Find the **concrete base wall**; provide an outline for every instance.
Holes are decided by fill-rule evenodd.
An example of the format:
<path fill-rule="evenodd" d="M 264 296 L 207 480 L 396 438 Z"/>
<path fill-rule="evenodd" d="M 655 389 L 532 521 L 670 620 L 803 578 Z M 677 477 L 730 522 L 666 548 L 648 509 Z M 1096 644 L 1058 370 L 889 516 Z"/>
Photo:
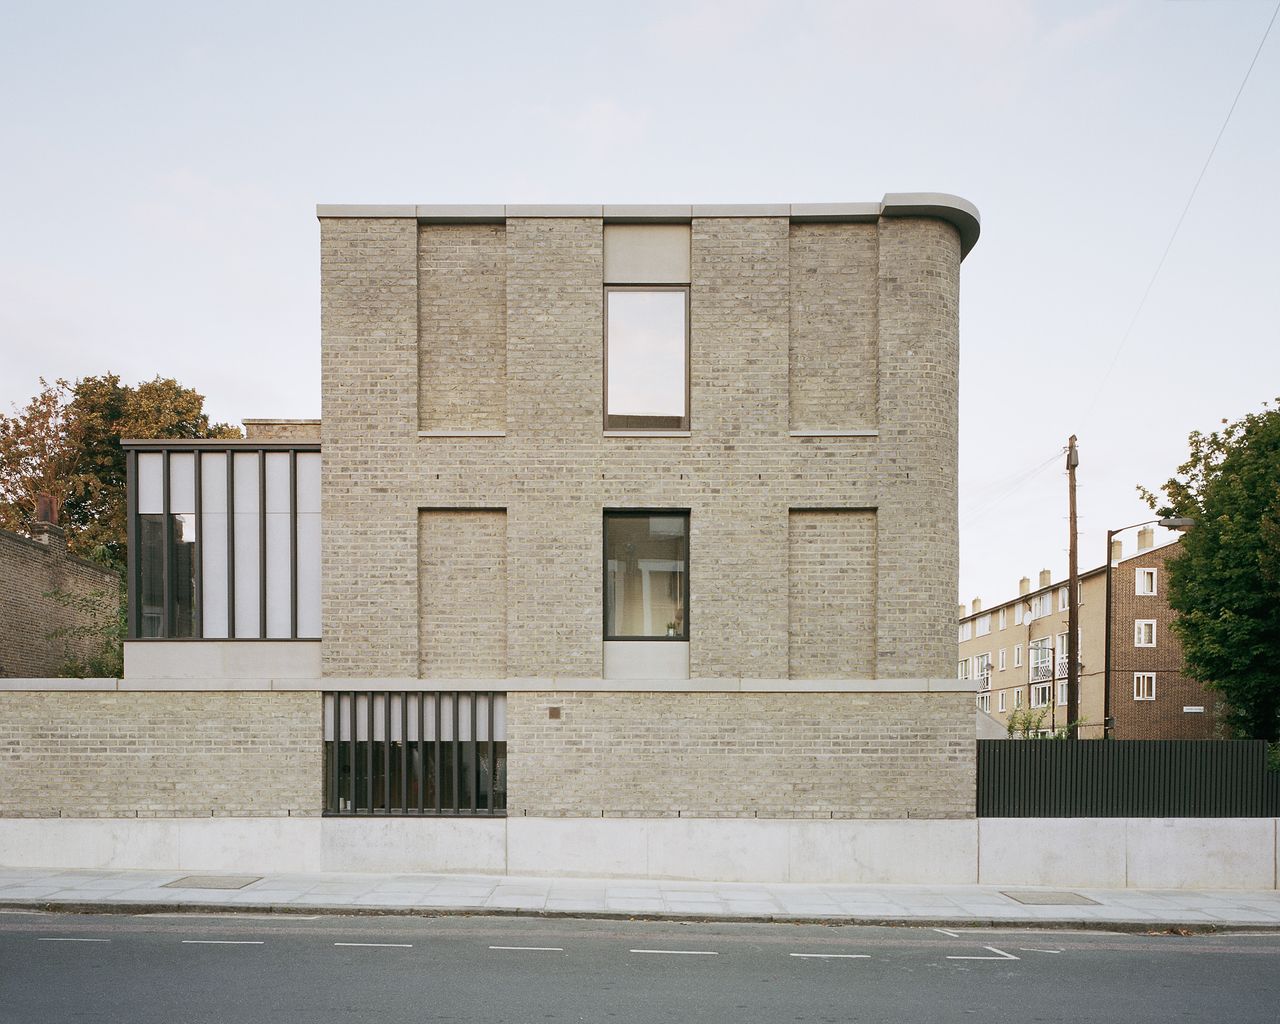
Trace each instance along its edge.
<path fill-rule="evenodd" d="M 1026 819 L 847 821 L 688 819 L 550 819 L 546 818 L 389 820 L 258 818 L 101 819 L 0 819 L 0 866 L 246 872 L 348 872 L 461 873 L 851 884 L 972 884 L 1107 888 L 1277 889 L 1277 819 Z"/>

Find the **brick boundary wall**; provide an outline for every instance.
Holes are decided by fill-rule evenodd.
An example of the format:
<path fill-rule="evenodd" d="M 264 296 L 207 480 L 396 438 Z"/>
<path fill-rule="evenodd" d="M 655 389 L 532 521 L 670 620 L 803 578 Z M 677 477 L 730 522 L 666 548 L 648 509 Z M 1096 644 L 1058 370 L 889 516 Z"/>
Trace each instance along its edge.
<path fill-rule="evenodd" d="M 102 643 L 97 627 L 107 625 L 118 613 L 120 578 L 111 570 L 68 553 L 64 531 L 46 524 L 35 524 L 41 539 L 34 540 L 6 531 L 0 531 L 0 677 L 49 677 L 61 675 L 68 653 L 81 661 L 98 653 Z M 88 636 L 51 639 L 51 634 L 61 629 L 86 629 Z M 52 594 L 66 594 L 73 604 L 63 604 Z"/>

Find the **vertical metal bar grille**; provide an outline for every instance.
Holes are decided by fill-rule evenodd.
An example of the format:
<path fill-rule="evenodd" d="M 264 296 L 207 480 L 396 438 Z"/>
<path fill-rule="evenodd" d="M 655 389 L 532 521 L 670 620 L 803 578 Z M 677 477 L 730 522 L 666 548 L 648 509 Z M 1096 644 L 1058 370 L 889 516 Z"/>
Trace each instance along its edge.
<path fill-rule="evenodd" d="M 227 500 L 227 602 L 228 638 L 236 639 L 235 574 L 235 498 L 234 475 L 234 453 L 228 449 L 225 453 Z"/>
<path fill-rule="evenodd" d="M 258 549 L 259 566 L 258 571 L 259 620 L 259 637 L 264 640 L 267 636 L 267 590 L 266 583 L 267 571 L 266 482 L 265 451 L 259 450 L 257 454 L 258 482 L 258 532 L 259 536 Z"/>
<path fill-rule="evenodd" d="M 492 816 L 505 814 L 505 804 L 498 800 L 498 765 L 505 736 L 500 734 L 496 703 L 506 694 L 470 692 L 355 691 L 329 694 L 324 697 L 325 747 L 324 814 L 329 815 L 382 814 L 400 816 L 467 815 Z M 483 742 L 480 735 L 482 723 L 488 727 Z"/>

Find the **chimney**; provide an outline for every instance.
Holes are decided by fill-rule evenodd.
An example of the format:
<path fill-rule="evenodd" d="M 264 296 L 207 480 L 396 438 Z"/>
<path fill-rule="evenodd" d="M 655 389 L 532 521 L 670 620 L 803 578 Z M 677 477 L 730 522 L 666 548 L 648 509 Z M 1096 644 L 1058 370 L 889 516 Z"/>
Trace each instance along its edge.
<path fill-rule="evenodd" d="M 1039 574 L 1039 587 L 1044 588 L 1050 586 L 1052 582 L 1052 575 L 1050 570 L 1046 569 L 1042 569 Z"/>
<path fill-rule="evenodd" d="M 57 525 L 58 505 L 53 496 L 45 491 L 36 495 L 35 515 L 29 528 L 32 539 L 47 546 L 66 548 L 66 539 L 64 531 Z"/>
<path fill-rule="evenodd" d="M 1030 578 L 1025 576 L 1019 580 L 1019 595 L 1024 596 L 1028 595 L 1030 591 Z"/>
<path fill-rule="evenodd" d="M 982 601 L 978 598 L 974 598 L 971 604 L 972 614 L 978 614 L 982 609 Z"/>
<path fill-rule="evenodd" d="M 1112 562 L 1116 563 L 1122 560 L 1123 556 L 1123 542 L 1120 540 L 1112 540 L 1110 556 Z"/>
<path fill-rule="evenodd" d="M 964 618 L 967 614 L 967 608 L 965 604 L 961 603 L 958 606 L 958 618 Z"/>
<path fill-rule="evenodd" d="M 1149 550 L 1154 546 L 1154 530 L 1149 526 L 1139 530 L 1137 542 L 1137 549 L 1139 553 Z"/>

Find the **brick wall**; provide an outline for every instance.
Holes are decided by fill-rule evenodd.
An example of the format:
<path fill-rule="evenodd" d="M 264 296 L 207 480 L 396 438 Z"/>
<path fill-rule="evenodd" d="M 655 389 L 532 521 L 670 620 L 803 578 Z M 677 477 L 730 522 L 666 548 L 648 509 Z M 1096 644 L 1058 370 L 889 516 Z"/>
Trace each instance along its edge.
<path fill-rule="evenodd" d="M 954 673 L 958 234 L 945 222 L 917 217 L 800 229 L 784 217 L 695 218 L 692 225 L 691 437 L 604 437 L 602 430 L 602 222 L 597 218 L 509 218 L 504 236 L 482 224 L 454 233 L 407 219 L 322 218 L 324 520 L 324 668 L 329 676 L 410 677 L 421 669 L 416 561 L 420 508 L 507 508 L 507 671 L 514 676 L 601 674 L 601 532 L 604 507 L 669 507 L 690 509 L 691 675 L 784 678 L 797 651 L 790 630 L 789 509 L 830 508 L 877 509 L 875 608 L 848 628 L 874 634 L 874 668 L 880 678 L 944 677 Z M 500 282 L 478 280 L 479 267 L 505 266 L 505 437 L 419 437 L 421 354 L 469 342 L 475 292 L 496 311 Z M 859 373 L 875 379 L 878 438 L 789 437 L 791 394 L 822 424 L 850 417 L 870 400 L 868 384 L 831 383 L 832 412 L 821 414 L 821 343 L 850 329 L 865 335 L 875 320 L 875 355 Z M 492 409 L 494 391 L 475 374 L 447 380 Z M 852 353 L 869 349 L 864 338 L 830 357 L 832 372 L 853 374 Z M 445 260 L 447 236 L 458 243 L 445 279 L 428 282 Z M 470 674 L 481 675 L 489 655 L 481 641 Z M 505 263 L 492 248 L 505 238 Z"/>
<path fill-rule="evenodd" d="M 103 643 L 102 632 L 118 615 L 120 579 L 115 572 L 67 553 L 63 531 L 38 527 L 45 543 L 0 530 L 0 677 L 33 678 L 59 676 L 69 656 L 82 661 L 98 653 Z M 53 637 L 57 630 L 70 630 L 70 636 Z"/>
<path fill-rule="evenodd" d="M 872 510 L 791 511 L 789 522 L 789 674 L 791 678 L 874 678 L 876 674 L 874 624 L 876 593 L 876 515 Z"/>
<path fill-rule="evenodd" d="M 509 814 L 549 816 L 628 816 L 876 818 L 930 817 L 963 819 L 974 815 L 975 757 L 972 696 L 966 693 L 901 694 L 897 693 L 561 693 L 508 694 Z M 560 708 L 560 719 L 548 717 L 552 707 Z"/>
<path fill-rule="evenodd" d="M 1214 739 L 1218 732 L 1217 695 L 1184 673 L 1182 645 L 1171 627 L 1177 615 L 1168 605 L 1168 562 L 1180 550 L 1176 543 L 1142 552 L 1117 564 L 1113 570 L 1113 611 L 1111 675 L 1114 736 L 1118 739 Z M 1157 676 L 1155 701 L 1135 701 L 1133 678 L 1135 672 L 1153 672 Z M 1156 647 L 1138 649 L 1134 642 L 1134 620 L 1156 621 Z M 1156 568 L 1156 595 L 1136 595 L 1136 577 L 1138 568 Z M 1204 713 L 1184 712 L 1186 706 L 1204 707 Z"/>
<path fill-rule="evenodd" d="M 0 816 L 129 817 L 272 815 L 318 815 L 321 809 L 322 748 L 320 699 L 314 692 L 0 692 Z"/>
<path fill-rule="evenodd" d="M 321 438 L 321 426 L 319 420 L 287 419 L 247 419 L 243 421 L 246 440 L 273 442 L 319 442 Z"/>
<path fill-rule="evenodd" d="M 501 510 L 424 510 L 420 515 L 418 569 L 421 631 L 419 675 L 423 678 L 505 678 L 506 670 L 507 605 L 506 514 Z"/>

